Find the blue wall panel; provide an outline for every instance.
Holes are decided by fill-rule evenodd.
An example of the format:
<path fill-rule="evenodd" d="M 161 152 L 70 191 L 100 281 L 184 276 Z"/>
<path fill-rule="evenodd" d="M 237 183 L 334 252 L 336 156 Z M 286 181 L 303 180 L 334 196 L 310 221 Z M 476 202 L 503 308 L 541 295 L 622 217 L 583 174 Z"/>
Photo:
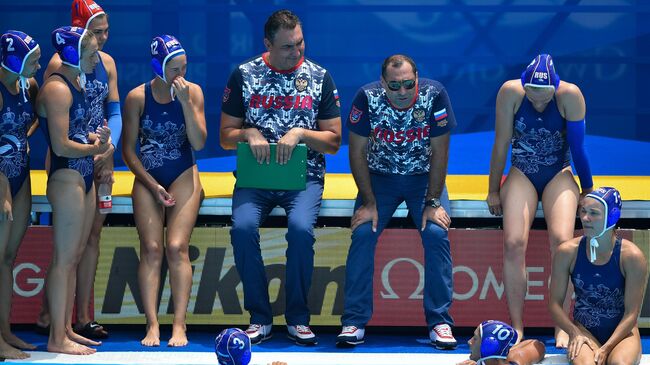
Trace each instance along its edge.
<path fill-rule="evenodd" d="M 379 77 L 381 61 L 391 53 L 410 54 L 418 64 L 420 76 L 438 79 L 447 86 L 459 123 L 454 133 L 459 136 L 477 134 L 483 139 L 493 137 L 488 132 L 493 130 L 495 97 L 499 87 L 507 79 L 517 78 L 527 63 L 538 53 L 552 53 L 561 78 L 579 85 L 587 100 L 588 133 L 590 138 L 611 137 L 625 149 L 625 141 L 633 142 L 634 156 L 650 159 L 650 108 L 647 101 L 650 82 L 650 6 L 645 1 L 619 0 L 540 0 L 536 1 L 494 0 L 385 1 L 245 0 L 216 1 L 204 0 L 99 0 L 110 16 L 110 38 L 105 48 L 117 61 L 122 101 L 129 90 L 153 77 L 149 66 L 149 42 L 158 33 L 174 34 L 181 40 L 189 55 L 188 79 L 202 85 L 205 94 L 209 139 L 206 149 L 197 155 L 199 159 L 207 160 L 232 155 L 218 146 L 218 136 L 221 94 L 231 70 L 239 63 L 263 51 L 263 23 L 272 11 L 282 8 L 292 9 L 302 18 L 306 43 L 306 55 L 331 71 L 341 96 L 343 116 L 347 116 L 352 98 L 358 87 Z M 44 51 L 43 67 L 53 52 L 49 35 L 55 27 L 69 23 L 70 3 L 66 0 L 27 0 L 11 3 L 5 0 L 0 5 L 0 28 L 23 30 L 38 39 Z M 44 150 L 42 136 L 38 135 L 32 139 L 32 160 L 36 168 L 42 168 Z M 486 173 L 490 141 L 477 164 L 482 169 L 449 170 L 454 173 Z M 461 143 L 452 144 L 452 155 L 464 153 L 463 143 L 473 143 L 471 138 L 460 138 Z M 595 161 L 595 174 L 609 174 L 609 169 Z M 223 171 L 217 162 L 202 169 Z M 650 174 L 641 168 L 639 174 Z M 344 144 L 348 138 L 344 129 Z"/>

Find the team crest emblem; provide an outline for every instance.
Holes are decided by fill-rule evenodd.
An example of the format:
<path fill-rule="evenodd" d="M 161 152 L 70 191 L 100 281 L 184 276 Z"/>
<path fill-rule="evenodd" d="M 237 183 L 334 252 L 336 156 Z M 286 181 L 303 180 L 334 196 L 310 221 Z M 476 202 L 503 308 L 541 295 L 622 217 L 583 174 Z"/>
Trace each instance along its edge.
<path fill-rule="evenodd" d="M 443 119 L 443 120 L 437 122 L 437 127 L 445 127 L 448 123 L 447 119 Z"/>
<path fill-rule="evenodd" d="M 295 79 L 294 83 L 295 87 L 298 92 L 302 92 L 306 90 L 309 84 L 309 82 L 308 78 L 302 75 L 300 75 Z"/>
<path fill-rule="evenodd" d="M 422 122 L 425 120 L 426 114 L 425 110 L 420 108 L 417 108 L 412 111 L 412 117 L 418 122 Z"/>
<path fill-rule="evenodd" d="M 222 100 L 224 104 L 225 103 L 229 100 L 231 89 L 227 87 L 224 89 L 223 98 Z"/>
<path fill-rule="evenodd" d="M 350 114 L 349 118 L 351 123 L 354 124 L 358 123 L 362 116 L 363 112 L 355 106 L 353 104 Z"/>

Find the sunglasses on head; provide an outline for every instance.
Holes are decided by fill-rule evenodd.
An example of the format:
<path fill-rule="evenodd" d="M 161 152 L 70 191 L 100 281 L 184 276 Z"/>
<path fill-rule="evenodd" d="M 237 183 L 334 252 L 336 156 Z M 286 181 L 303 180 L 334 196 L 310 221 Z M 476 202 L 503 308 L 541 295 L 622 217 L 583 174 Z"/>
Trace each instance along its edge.
<path fill-rule="evenodd" d="M 406 79 L 408 80 L 396 81 L 387 81 L 386 83 L 388 87 L 391 91 L 398 91 L 402 86 L 407 90 L 409 90 L 415 87 L 416 81 L 417 80 L 411 79 Z"/>

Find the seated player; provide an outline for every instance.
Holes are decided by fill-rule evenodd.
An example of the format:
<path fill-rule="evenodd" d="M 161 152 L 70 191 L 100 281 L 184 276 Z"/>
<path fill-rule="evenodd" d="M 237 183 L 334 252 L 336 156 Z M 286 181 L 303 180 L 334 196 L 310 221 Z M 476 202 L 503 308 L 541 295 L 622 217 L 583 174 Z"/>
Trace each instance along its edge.
<path fill-rule="evenodd" d="M 457 365 L 529 365 L 538 363 L 543 360 L 545 353 L 545 347 L 543 343 L 537 340 L 525 340 L 518 343 L 518 333 L 509 325 L 503 322 L 495 320 L 487 320 L 480 324 L 474 332 L 474 336 L 467 342 L 470 348 L 470 359 L 463 361 Z"/>

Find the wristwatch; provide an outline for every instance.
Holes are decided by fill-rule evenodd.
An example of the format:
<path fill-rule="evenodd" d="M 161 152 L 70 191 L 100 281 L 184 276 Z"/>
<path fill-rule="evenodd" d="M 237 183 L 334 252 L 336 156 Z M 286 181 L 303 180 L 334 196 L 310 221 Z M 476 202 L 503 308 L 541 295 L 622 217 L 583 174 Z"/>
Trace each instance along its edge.
<path fill-rule="evenodd" d="M 430 207 L 437 208 L 441 206 L 441 202 L 439 198 L 431 198 L 433 199 L 426 200 L 425 203 L 425 207 Z"/>

